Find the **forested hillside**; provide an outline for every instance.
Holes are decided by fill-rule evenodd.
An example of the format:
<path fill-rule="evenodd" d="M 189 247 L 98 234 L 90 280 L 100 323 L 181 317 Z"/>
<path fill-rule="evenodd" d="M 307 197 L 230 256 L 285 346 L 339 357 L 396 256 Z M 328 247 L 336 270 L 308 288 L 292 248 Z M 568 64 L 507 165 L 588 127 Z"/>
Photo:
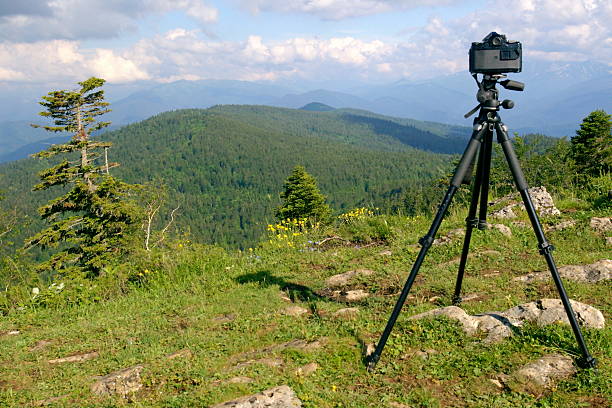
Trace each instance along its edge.
<path fill-rule="evenodd" d="M 258 106 L 219 106 L 204 110 L 184 110 L 165 113 L 107 134 L 102 137 L 114 143 L 109 156 L 122 165 L 111 172 L 131 183 L 164 182 L 169 192 L 164 215 L 180 204 L 175 223 L 181 231 L 190 233 L 197 240 L 231 246 L 244 246 L 255 242 L 264 229 L 265 224 L 273 220 L 274 208 L 280 204 L 278 196 L 284 179 L 295 165 L 304 165 L 317 179 L 321 189 L 336 212 L 362 205 L 367 205 L 385 210 L 398 205 L 406 192 L 428 183 L 448 169 L 449 157 L 438 153 L 459 153 L 469 133 L 467 129 L 414 121 L 394 119 L 359 111 L 345 111 L 315 112 Z M 17 208 L 35 224 L 39 223 L 35 208 L 54 194 L 46 192 L 30 192 L 36 181 L 36 172 L 49 164 L 28 159 L 5 164 L 1 167 L 0 190 L 7 192 L 4 205 Z"/>

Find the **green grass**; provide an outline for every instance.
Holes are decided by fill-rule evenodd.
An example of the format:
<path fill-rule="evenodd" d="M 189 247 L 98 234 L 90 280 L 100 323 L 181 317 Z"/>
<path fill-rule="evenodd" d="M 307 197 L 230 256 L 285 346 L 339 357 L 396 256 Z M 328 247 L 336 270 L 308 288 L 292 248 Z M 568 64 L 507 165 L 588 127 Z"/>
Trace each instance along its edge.
<path fill-rule="evenodd" d="M 524 326 L 515 336 L 495 345 L 482 344 L 480 337 L 465 336 L 456 322 L 446 319 L 411 321 L 408 316 L 450 303 L 462 241 L 432 247 L 375 372 L 366 372 L 362 353 L 364 344 L 377 341 L 417 254 L 416 241 L 429 228 L 429 218 L 379 217 L 331 231 L 322 231 L 309 239 L 316 240 L 336 233 L 347 239 L 359 238 L 359 242 L 327 241 L 321 250 L 311 251 L 303 236 L 297 248 L 274 248 L 266 243 L 251 252 L 228 252 L 212 247 L 186 246 L 158 256 L 156 269 L 142 286 L 132 285 L 125 295 L 102 302 L 76 306 L 15 310 L 0 319 L 0 332 L 18 328 L 19 335 L 0 335 L 0 407 L 34 406 L 44 400 L 57 407 L 178 407 L 207 406 L 284 384 L 293 388 L 306 407 L 391 407 L 392 401 L 412 407 L 608 407 L 611 401 L 612 330 L 584 330 L 587 344 L 599 362 L 598 370 L 587 370 L 557 384 L 555 390 L 534 392 L 512 384 L 500 391 L 489 379 L 509 374 L 535 358 L 553 352 L 575 356 L 579 353 L 570 327 L 555 325 L 548 327 Z M 474 232 L 463 292 L 480 296 L 461 306 L 470 314 L 503 309 L 540 298 L 558 296 L 551 281 L 526 284 L 511 279 L 531 271 L 547 268 L 538 252 L 532 230 L 508 223 L 514 235 L 509 239 L 494 230 Z M 560 217 L 577 219 L 575 227 L 546 235 L 557 248 L 554 255 L 558 265 L 593 262 L 610 256 L 603 239 L 588 228 L 588 220 L 597 213 L 581 210 Z M 357 305 L 361 310 L 355 319 L 336 319 L 330 314 L 346 305 L 316 295 L 329 276 L 358 268 L 374 269 L 375 275 L 357 280 L 354 286 L 371 292 L 371 297 Z M 95 397 L 89 390 L 96 377 L 141 363 L 144 388 L 127 399 Z M 609 318 L 612 310 L 609 282 L 594 284 L 565 282 L 570 297 L 597 307 Z M 279 295 L 281 289 L 295 299 L 295 303 L 317 313 L 295 318 L 280 313 L 288 304 Z M 100 357 L 77 363 L 49 364 L 47 360 L 96 350 Z M 323 347 L 307 350 L 274 346 L 294 340 L 323 341 Z M 459 211 L 445 219 L 440 234 L 463 226 L 465 214 Z M 296 374 L 297 368 L 314 361 L 320 367 L 308 377 Z M 191 356 L 166 359 L 168 354 L 189 348 Z M 252 378 L 253 382 L 235 385 L 227 380 L 240 376 Z M 261 358 L 282 359 L 283 365 L 270 367 Z M 30 349 L 42 339 L 51 342 L 37 351 Z M 427 360 L 414 354 L 421 350 L 430 351 Z M 392 250 L 392 255 L 380 255 L 382 250 Z M 234 319 L 217 319 L 230 314 Z"/>

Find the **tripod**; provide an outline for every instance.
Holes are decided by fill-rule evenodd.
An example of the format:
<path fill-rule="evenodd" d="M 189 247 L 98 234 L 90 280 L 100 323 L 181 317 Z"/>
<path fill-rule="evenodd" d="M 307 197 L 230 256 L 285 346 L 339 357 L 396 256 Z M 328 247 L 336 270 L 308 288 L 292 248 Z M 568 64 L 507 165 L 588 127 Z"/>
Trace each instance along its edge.
<path fill-rule="evenodd" d="M 572 329 L 583 356 L 577 363 L 581 368 L 594 368 L 597 361 L 589 352 L 560 277 L 552 255 L 554 248 L 546 239 L 528 191 L 528 186 L 509 137 L 507 127 L 502 123 L 498 112 L 500 108 L 511 109 L 515 104 L 510 100 L 498 101 L 497 82 L 506 89 L 520 91 L 524 90 L 524 83 L 508 80 L 498 81 L 506 76 L 502 74 L 487 75 L 479 82 L 476 74 L 473 75 L 479 88 L 477 95 L 479 105 L 465 115 L 466 119 L 479 109 L 479 114 L 474 120 L 473 133 L 456 169 L 447 191 L 438 209 L 428 233 L 420 239 L 421 249 L 374 352 L 368 358 L 368 370 L 372 370 L 377 363 L 404 304 L 410 290 L 427 253 L 433 242 L 442 220 L 450 205 L 454 195 L 462 183 L 468 184 L 472 176 L 474 160 L 478 151 L 478 159 L 475 180 L 472 187 L 471 201 L 466 222 L 466 230 L 453 299 L 455 305 L 461 302 L 461 289 L 473 228 L 486 229 L 486 214 L 487 210 L 493 134 L 494 129 L 517 187 L 524 204 L 537 239 L 540 254 L 544 256 L 559 294 Z"/>

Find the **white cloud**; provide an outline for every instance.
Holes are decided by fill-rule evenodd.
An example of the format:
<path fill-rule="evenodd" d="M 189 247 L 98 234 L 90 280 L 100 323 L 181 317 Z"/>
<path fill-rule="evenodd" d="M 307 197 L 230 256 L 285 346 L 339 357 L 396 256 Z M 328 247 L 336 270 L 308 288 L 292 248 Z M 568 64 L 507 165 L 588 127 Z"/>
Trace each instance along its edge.
<path fill-rule="evenodd" d="M 204 26 L 218 21 L 218 10 L 210 5 L 204 0 L 77 0 L 10 0 L 5 3 L 27 2 L 22 7 L 9 7 L 0 3 L 0 30 L 5 40 L 20 41 L 37 41 L 49 39 L 59 39 L 78 40 L 96 38 L 112 38 L 137 29 L 137 21 L 145 16 L 173 11 L 181 11 Z M 39 7 L 34 7 L 37 2 Z"/>
<path fill-rule="evenodd" d="M 292 13 L 305 13 L 315 15 L 321 18 L 331 20 L 337 20 L 354 17 L 370 15 L 399 10 L 403 10 L 415 8 L 422 6 L 430 6 L 447 5 L 453 3 L 459 3 L 464 2 L 461 0 L 242 0 L 241 5 L 255 13 L 269 11 Z"/>
<path fill-rule="evenodd" d="M 144 79 L 167 81 L 182 79 L 208 79 L 276 80 L 281 78 L 394 80 L 401 77 L 421 78 L 437 76 L 468 69 L 467 51 L 472 41 L 479 41 L 492 30 L 507 34 L 509 38 L 522 41 L 526 58 L 565 61 L 597 60 L 608 64 L 612 63 L 612 40 L 607 22 L 612 20 L 612 2 L 604 0 L 490 0 L 486 7 L 453 20 L 432 16 L 424 26 L 404 32 L 402 37 L 368 40 L 361 39 L 354 35 L 338 35 L 327 38 L 301 36 L 277 41 L 254 34 L 238 41 L 224 41 L 206 36 L 203 30 L 178 28 L 141 40 L 127 49 L 84 49 L 80 42 L 71 40 L 49 40 L 34 42 L 0 42 L 0 80 L 9 81 L 81 80 L 89 75 L 98 75 L 112 82 L 122 82 Z M 337 1 L 312 0 L 311 7 L 331 7 L 342 3 Z M 167 3 L 161 0 L 137 0 L 159 10 Z M 196 0 L 180 0 L 171 4 L 186 11 Z M 374 3 L 388 6 L 391 2 L 364 0 L 358 4 Z M 213 21 L 217 16 L 203 12 L 202 19 Z M 37 18 L 30 15 L 18 15 L 9 18 Z M 288 6 L 305 5 L 305 2 L 289 2 Z M 125 14 L 134 15 L 139 11 L 128 9 Z"/>
<path fill-rule="evenodd" d="M 144 79 L 148 79 L 149 75 L 132 60 L 125 55 L 120 55 L 109 49 L 83 50 L 79 48 L 79 43 L 75 41 L 58 40 L 33 43 L 0 43 L 0 80 L 7 81 L 41 82 L 50 81 L 75 81 L 82 80 L 90 76 L 98 76 L 113 82 L 125 82 Z"/>

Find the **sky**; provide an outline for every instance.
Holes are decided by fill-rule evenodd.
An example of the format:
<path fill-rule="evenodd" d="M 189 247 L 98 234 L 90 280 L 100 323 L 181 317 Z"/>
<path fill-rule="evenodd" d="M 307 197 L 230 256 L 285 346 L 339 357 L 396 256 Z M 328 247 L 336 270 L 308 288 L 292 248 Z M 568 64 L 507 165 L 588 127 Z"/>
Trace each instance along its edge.
<path fill-rule="evenodd" d="M 491 31 L 497 31 L 523 43 L 524 58 L 551 61 L 596 61 L 612 67 L 612 0 L 153 0 L 0 0 L 0 84 L 74 83 L 95 75 L 118 85 L 140 81 L 170 82 L 178 80 L 227 79 L 254 81 L 277 81 L 352 80 L 367 83 L 387 83 L 403 79 L 424 79 L 466 70 L 468 63 L 467 52 L 472 41 L 479 41 Z"/>

